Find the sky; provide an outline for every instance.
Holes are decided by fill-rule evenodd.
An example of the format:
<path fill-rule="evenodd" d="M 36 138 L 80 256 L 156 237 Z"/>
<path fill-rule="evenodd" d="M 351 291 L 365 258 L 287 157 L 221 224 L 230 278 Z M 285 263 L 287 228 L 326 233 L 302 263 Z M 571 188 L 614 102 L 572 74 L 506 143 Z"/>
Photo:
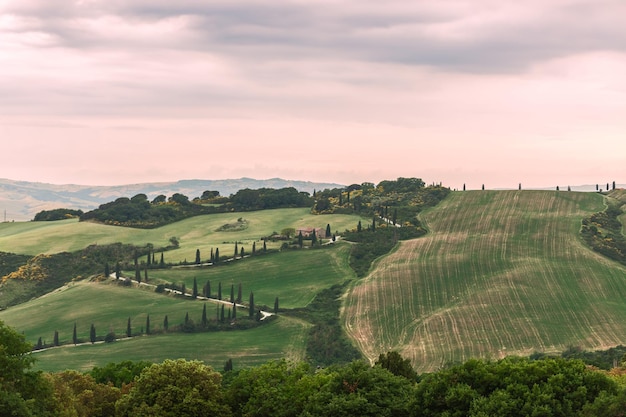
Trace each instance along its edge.
<path fill-rule="evenodd" d="M 113 185 L 186 179 L 280 178 L 350 184 L 413 176 L 454 188 L 469 187 L 506 188 L 574 185 L 626 181 L 626 37 L 623 24 L 625 0 L 487 0 L 387 1 L 163 0 L 0 0 L 0 178 L 61 184 Z"/>

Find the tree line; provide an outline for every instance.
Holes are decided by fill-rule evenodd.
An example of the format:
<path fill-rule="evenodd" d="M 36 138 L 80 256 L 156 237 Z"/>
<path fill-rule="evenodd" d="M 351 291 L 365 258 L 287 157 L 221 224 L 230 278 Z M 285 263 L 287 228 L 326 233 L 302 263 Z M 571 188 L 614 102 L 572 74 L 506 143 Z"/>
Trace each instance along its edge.
<path fill-rule="evenodd" d="M 280 208 L 309 207 L 313 204 L 309 193 L 297 191 L 293 186 L 280 189 L 262 188 L 257 190 L 243 189 L 228 197 L 221 197 L 217 191 L 206 190 L 202 196 L 191 200 L 183 194 L 177 192 L 168 198 L 163 195 L 159 195 L 150 201 L 146 194 L 138 194 L 130 198 L 126 197 L 121 197 L 111 202 L 102 204 L 96 209 L 80 214 L 79 221 L 94 221 L 111 225 L 141 228 L 155 228 L 197 215 L 205 214 L 248 211 Z M 42 212 L 36 215 L 36 219 L 52 220 L 46 213 Z"/>
<path fill-rule="evenodd" d="M 39 416 L 213 416 L 363 416 L 416 417 L 465 416 L 548 416 L 621 417 L 626 406 L 626 387 L 619 382 L 626 372 L 621 366 L 607 373 L 586 366 L 582 361 L 557 358 L 534 359 L 510 357 L 495 361 L 474 359 L 433 373 L 417 375 L 408 361 L 393 351 L 380 355 L 373 365 L 360 360 L 323 368 L 315 368 L 304 362 L 272 361 L 259 366 L 237 369 L 233 359 L 227 359 L 220 371 L 199 361 L 179 359 L 155 363 L 126 361 L 95 368 L 86 373 L 71 371 L 44 373 L 31 370 L 35 358 L 28 354 L 32 346 L 24 341 L 24 336 L 0 321 L 0 371 L 0 415 L 24 417 Z"/>

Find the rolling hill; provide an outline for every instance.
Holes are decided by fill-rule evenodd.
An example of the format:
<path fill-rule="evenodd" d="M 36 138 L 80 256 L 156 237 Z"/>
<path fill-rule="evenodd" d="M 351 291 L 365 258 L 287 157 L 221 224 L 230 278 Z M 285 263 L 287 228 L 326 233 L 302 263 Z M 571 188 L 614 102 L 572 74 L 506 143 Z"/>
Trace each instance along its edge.
<path fill-rule="evenodd" d="M 540 191 L 472 191 L 454 193 L 436 207 L 420 216 L 431 232 L 425 237 L 400 243 L 395 252 L 380 260 L 367 278 L 356 283 L 347 296 L 342 317 L 348 333 L 366 356 L 372 361 L 382 352 L 394 349 L 409 358 L 418 371 L 430 371 L 471 357 L 498 358 L 508 355 L 529 355 L 535 351 L 558 352 L 572 345 L 590 349 L 606 348 L 626 342 L 626 268 L 590 250 L 582 241 L 579 234 L 582 218 L 603 209 L 603 196 L 595 193 Z"/>
<path fill-rule="evenodd" d="M 322 289 L 352 279 L 352 286 L 345 296 L 341 319 L 347 332 L 366 357 L 373 360 L 385 351 L 396 350 L 411 360 L 417 371 L 429 371 L 473 357 L 494 358 L 543 352 L 559 352 L 571 346 L 598 350 L 626 342 L 626 268 L 592 251 L 580 238 L 581 219 L 604 209 L 604 195 L 594 193 L 517 190 L 454 192 L 439 204 L 419 216 L 430 232 L 424 237 L 399 243 L 393 252 L 378 259 L 367 277 L 357 281 L 348 265 L 349 244 L 344 243 L 327 250 L 287 252 L 239 261 L 220 268 L 190 268 L 150 272 L 152 282 L 185 283 L 189 289 L 195 277 L 200 285 L 211 279 L 214 293 L 217 281 L 224 283 L 225 298 L 232 284 L 244 283 L 244 299 L 251 290 L 258 296 L 258 303 L 270 305 L 278 295 L 284 308 L 302 308 Z M 248 254 L 253 241 L 286 227 L 323 226 L 329 222 L 337 232 L 354 226 L 361 217 L 353 215 L 311 215 L 308 209 L 282 209 L 242 213 L 225 213 L 199 216 L 156 229 L 140 230 L 75 221 L 9 223 L 0 225 L 0 251 L 33 254 L 76 250 L 95 243 L 165 244 L 172 235 L 180 239 L 180 248 L 165 253 L 169 261 L 193 260 L 197 248 L 205 260 L 211 248 L 219 247 L 222 254 L 232 254 L 234 242 L 244 245 Z M 175 355 L 204 360 L 218 367 L 226 358 L 239 358 L 239 364 L 259 364 L 270 358 L 303 358 L 309 321 L 288 314 L 266 326 L 244 331 L 162 335 L 138 338 L 121 343 L 60 348 L 37 353 L 47 371 L 67 367 L 85 369 L 121 358 L 158 360 Z M 141 322 L 146 314 L 182 316 L 187 304 L 140 290 L 100 284 L 76 284 L 78 288 L 56 292 L 1 312 L 0 319 L 24 332 L 32 343 L 37 337 L 52 338 L 52 327 L 62 327 L 66 341 L 69 322 L 98 323 L 98 327 L 122 332 L 129 315 Z M 237 221 L 243 215 L 247 227 L 230 232 L 220 227 Z M 624 198 L 617 190 L 614 198 Z M 204 350 L 198 346 L 218 346 Z M 276 342 L 284 336 L 285 343 Z"/>

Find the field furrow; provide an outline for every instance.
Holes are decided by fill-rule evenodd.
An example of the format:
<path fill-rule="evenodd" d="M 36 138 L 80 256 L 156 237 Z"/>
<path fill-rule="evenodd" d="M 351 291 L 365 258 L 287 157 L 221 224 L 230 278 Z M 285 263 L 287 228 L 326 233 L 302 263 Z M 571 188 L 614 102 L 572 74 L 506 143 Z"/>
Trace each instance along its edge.
<path fill-rule="evenodd" d="M 356 284 L 347 295 L 343 315 L 347 330 L 367 357 L 373 360 L 381 353 L 394 348 L 410 359 L 420 371 L 434 370 L 451 361 L 461 361 L 471 357 L 500 357 L 511 354 L 528 354 L 534 351 L 560 351 L 573 344 L 590 349 L 626 343 L 626 321 L 620 320 L 626 313 L 626 268 L 605 259 L 584 246 L 578 234 L 582 218 L 603 208 L 603 197 L 597 194 L 543 191 L 473 191 L 454 193 L 437 207 L 424 214 L 423 218 L 431 231 L 426 237 L 401 243 L 397 250 L 379 262 L 371 275 Z"/>

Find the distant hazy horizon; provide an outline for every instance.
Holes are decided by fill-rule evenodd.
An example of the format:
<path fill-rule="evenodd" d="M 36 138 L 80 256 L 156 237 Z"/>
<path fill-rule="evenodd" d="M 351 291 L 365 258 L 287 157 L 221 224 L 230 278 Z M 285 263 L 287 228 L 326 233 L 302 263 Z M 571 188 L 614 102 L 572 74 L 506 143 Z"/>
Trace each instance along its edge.
<path fill-rule="evenodd" d="M 444 0 L 435 2 L 330 0 L 322 2 L 277 2 L 268 0 L 196 1 L 135 0 L 70 2 L 59 0 L 6 0 L 0 12 L 0 177 L 57 184 L 109 185 L 174 181 L 187 178 L 283 178 L 348 184 L 414 176 L 453 188 L 515 188 L 520 181 L 525 188 L 626 181 L 626 48 L 622 29 L 626 3 L 620 0 L 531 0 L 523 2 L 494 2 L 487 0 Z"/>

